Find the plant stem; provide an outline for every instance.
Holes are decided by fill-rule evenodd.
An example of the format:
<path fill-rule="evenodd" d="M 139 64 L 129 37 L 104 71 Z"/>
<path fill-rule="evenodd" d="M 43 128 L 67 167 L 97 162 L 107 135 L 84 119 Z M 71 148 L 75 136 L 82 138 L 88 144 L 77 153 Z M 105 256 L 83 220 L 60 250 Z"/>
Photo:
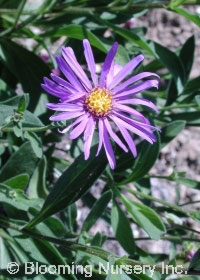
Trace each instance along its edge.
<path fill-rule="evenodd" d="M 46 125 L 48 126 L 38 127 L 22 127 L 22 130 L 25 131 L 36 132 L 40 132 L 45 131 L 49 129 L 54 129 L 57 127 L 50 125 Z M 14 127 L 4 127 L 0 129 L 3 132 L 12 132 L 14 131 L 13 128 Z"/>
<path fill-rule="evenodd" d="M 132 9 L 147 9 L 164 8 L 168 7 L 170 3 L 170 1 L 161 1 L 153 3 L 145 3 L 145 0 L 144 3 L 136 3 L 132 5 L 128 4 L 128 5 L 119 6 L 115 5 L 111 5 L 99 7 L 89 7 L 73 6 L 65 8 L 62 6 L 58 7 L 60 8 L 55 7 L 51 13 L 52 15 L 54 14 L 58 14 L 58 12 L 62 11 L 62 13 L 77 14 L 79 13 L 84 14 L 88 14 L 98 12 L 106 11 L 113 12 L 124 11 Z M 200 5 L 200 0 L 186 0 L 182 5 L 182 6 L 186 6 L 191 5 L 191 6 L 196 5 Z M 15 14 L 17 13 L 17 9 L 0 9 L 0 13 L 9 14 Z M 22 11 L 21 15 L 32 15 L 32 14 L 37 11 L 26 11 L 28 10 Z M 117 1 L 116 0 L 116 5 L 117 3 L 121 1 Z M 48 13 L 49 15 L 49 11 L 48 11 L 44 14 Z"/>
<path fill-rule="evenodd" d="M 137 191 L 131 189 L 123 185 L 124 186 L 118 186 L 118 188 L 123 189 L 129 192 L 134 195 L 142 197 L 151 201 L 154 201 L 166 206 L 175 210 L 183 214 L 188 216 L 189 217 L 190 217 L 190 213 L 186 211 L 186 210 L 181 207 L 176 205 L 160 199 L 156 198 L 144 193 Z"/>
<path fill-rule="evenodd" d="M 196 108 L 197 110 L 200 109 L 200 106 L 194 103 L 190 103 L 192 104 L 180 104 L 169 106 L 164 107 L 160 108 L 159 107 L 159 111 L 163 111 L 167 110 L 186 108 Z"/>
<path fill-rule="evenodd" d="M 166 237 L 162 237 L 161 240 L 175 242 L 180 242 L 182 243 L 184 241 L 195 242 L 199 243 L 200 241 L 200 239 L 194 238 L 184 237 L 180 236 L 182 237 L 170 236 L 164 236 Z M 152 241 L 151 238 L 147 237 L 142 237 L 140 238 L 136 238 L 133 240 L 138 241 Z"/>
<path fill-rule="evenodd" d="M 110 256 L 112 253 L 105 251 L 100 248 L 94 248 L 89 246 L 81 245 L 77 243 L 63 240 L 64 239 L 59 239 L 39 234 L 30 230 L 28 230 L 12 223 L 10 223 L 6 221 L 2 218 L 0 216 L 0 225 L 4 228 L 11 228 L 35 239 L 42 240 L 61 245 L 66 248 L 70 250 L 81 251 L 89 254 L 94 255 L 108 261 Z M 162 272 L 163 267 L 160 265 L 152 266 L 154 265 L 148 265 L 142 262 L 137 261 L 132 259 L 124 258 L 119 258 L 118 256 L 114 255 L 113 255 L 115 259 L 115 264 L 118 265 L 131 265 L 133 268 L 135 265 L 139 265 L 142 267 L 147 266 L 154 269 L 156 271 Z M 182 272 L 183 274 L 194 275 L 199 275 L 198 271 L 193 270 L 188 271 L 186 268 L 182 268 Z M 168 272 L 170 274 L 174 272 L 173 268 L 169 267 Z"/>
<path fill-rule="evenodd" d="M 192 204 L 200 203 L 200 200 L 196 200 L 198 201 L 191 201 L 186 203 L 180 204 L 178 205 L 180 206 L 182 206 L 180 207 Z"/>
<path fill-rule="evenodd" d="M 13 27 L 13 28 L 17 28 L 16 27 L 18 23 L 18 19 L 19 20 L 21 14 L 22 14 L 24 6 L 25 6 L 27 0 L 23 0 L 20 4 L 19 7 L 16 17 Z"/>

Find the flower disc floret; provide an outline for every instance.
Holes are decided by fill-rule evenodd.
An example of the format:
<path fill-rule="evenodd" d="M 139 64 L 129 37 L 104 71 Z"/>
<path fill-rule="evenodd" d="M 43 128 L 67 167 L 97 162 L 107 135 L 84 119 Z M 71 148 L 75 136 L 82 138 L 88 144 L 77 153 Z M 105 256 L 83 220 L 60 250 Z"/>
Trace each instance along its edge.
<path fill-rule="evenodd" d="M 85 101 L 85 105 L 86 109 L 96 117 L 101 117 L 106 116 L 111 112 L 113 103 L 112 96 L 110 92 L 106 89 L 102 89 L 98 88 L 92 91 L 86 99 Z"/>

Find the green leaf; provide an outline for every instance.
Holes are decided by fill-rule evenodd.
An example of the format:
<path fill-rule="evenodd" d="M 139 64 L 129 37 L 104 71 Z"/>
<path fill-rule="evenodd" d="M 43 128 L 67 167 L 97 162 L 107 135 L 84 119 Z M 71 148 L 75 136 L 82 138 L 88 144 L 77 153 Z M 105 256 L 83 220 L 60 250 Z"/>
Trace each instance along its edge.
<path fill-rule="evenodd" d="M 185 0 L 171 0 L 169 6 L 169 7 L 173 9 L 173 8 L 177 7 L 185 2 Z"/>
<path fill-rule="evenodd" d="M 132 42 L 151 55 L 155 57 L 156 57 L 156 55 L 154 51 L 153 47 L 150 47 L 150 44 L 146 42 L 146 40 L 140 36 L 139 36 L 135 33 L 128 30 L 124 28 L 122 28 L 107 21 L 95 16 L 94 20 L 95 19 L 99 21 L 99 22 L 108 27 L 112 29 L 118 34 L 124 38 L 131 41 Z"/>
<path fill-rule="evenodd" d="M 96 201 L 88 215 L 85 220 L 82 227 L 82 232 L 84 231 L 88 232 L 91 228 L 102 215 L 106 208 L 108 204 L 112 197 L 112 192 L 110 191 L 106 191 L 108 192 L 103 193 L 101 197 Z"/>
<path fill-rule="evenodd" d="M 48 193 L 46 186 L 46 181 L 47 165 L 47 161 L 45 155 L 39 162 L 39 163 L 35 169 L 33 174 L 30 180 L 28 190 L 28 194 L 30 198 L 41 198 L 45 199 L 47 197 Z"/>
<path fill-rule="evenodd" d="M 189 81 L 186 86 L 182 94 L 187 95 L 188 95 L 194 92 L 199 90 L 200 88 L 200 76 L 197 77 Z"/>
<path fill-rule="evenodd" d="M 41 93 L 43 92 L 41 85 L 44 76 L 48 76 L 50 72 L 48 67 L 38 56 L 12 41 L 6 39 L 0 39 L 0 59 L 5 65 L 13 74 L 19 80 L 22 85 L 24 92 L 30 93 L 31 102 L 29 107 L 33 110 L 36 106 Z"/>
<path fill-rule="evenodd" d="M 22 122 L 20 121 L 18 122 L 14 122 L 13 130 L 14 134 L 18 137 L 22 137 L 23 133 L 22 128 Z"/>
<path fill-rule="evenodd" d="M 41 158 L 43 154 L 42 148 L 42 144 L 40 139 L 34 132 L 26 131 L 25 130 L 24 137 L 30 141 L 32 148 L 38 158 Z"/>
<path fill-rule="evenodd" d="M 94 236 L 91 242 L 91 246 L 101 247 L 102 245 L 102 237 L 101 233 L 97 232 Z"/>
<path fill-rule="evenodd" d="M 2 269 L 6 269 L 8 264 L 8 263 L 12 261 L 12 257 L 9 251 L 8 247 L 9 247 L 6 241 L 2 237 L 2 233 L 3 229 L 0 229 L 0 253 L 1 251 L 0 258 L 0 268 Z"/>
<path fill-rule="evenodd" d="M 159 240 L 162 234 L 164 234 L 166 231 L 165 227 L 162 221 L 155 211 L 148 207 L 143 204 L 133 201 L 129 199 L 125 196 L 121 194 L 120 197 L 128 212 L 135 222 L 142 228 L 143 228 L 150 237 L 155 240 Z"/>
<path fill-rule="evenodd" d="M 166 126 L 162 128 L 161 137 L 161 149 L 163 148 L 177 136 L 185 127 L 186 122 L 185 121 L 177 120 L 178 121 L 174 121 L 166 125 Z"/>
<path fill-rule="evenodd" d="M 172 74 L 175 80 L 178 85 L 178 92 L 181 92 L 183 88 L 183 85 L 185 81 L 185 75 L 183 66 L 180 59 L 179 58 L 176 54 L 163 46 L 157 43 L 154 43 L 155 49 L 156 52 L 162 64 L 165 65 Z"/>
<path fill-rule="evenodd" d="M 22 122 L 22 127 L 40 127 L 44 126 L 43 124 L 35 115 L 28 111 L 25 111 L 23 116 L 24 118 L 24 120 Z M 0 126 L 2 126 L 6 124 L 7 123 L 6 120 L 7 118 L 14 115 L 14 111 L 15 107 L 10 106 L 2 104 L 0 106 Z"/>
<path fill-rule="evenodd" d="M 171 120 L 173 121 L 177 120 L 181 120 L 186 121 L 187 125 L 196 126 L 200 126 L 200 115 L 199 111 L 193 111 L 195 112 L 191 112 L 175 113 L 170 115 Z"/>
<path fill-rule="evenodd" d="M 180 178 L 175 178 L 174 181 L 176 181 L 176 182 L 187 186 L 191 188 L 200 189 L 200 182 L 197 181 L 189 178 L 179 177 Z"/>
<path fill-rule="evenodd" d="M 200 27 L 200 18 L 198 14 L 193 14 L 189 12 L 189 11 L 182 8 L 177 7 L 173 7 L 172 9 L 171 7 L 171 11 L 172 11 L 180 15 L 185 17 L 188 20 L 194 23 L 198 26 Z"/>
<path fill-rule="evenodd" d="M 41 262 L 45 264 L 49 264 L 60 265 L 60 264 L 65 265 L 66 263 L 56 247 L 50 243 L 44 240 L 39 240 L 35 239 L 33 240 L 32 238 L 25 236 L 18 232 L 14 230 L 9 230 L 9 231 L 15 238 L 15 239 L 20 246 L 22 248 L 26 248 L 25 253 L 26 253 L 28 258 L 26 261 L 34 260 L 37 261 Z M 41 234 L 39 230 L 36 231 Z"/>
<path fill-rule="evenodd" d="M 158 157 L 160 149 L 160 137 L 158 133 L 156 133 L 157 138 L 157 142 L 153 144 L 148 143 L 147 141 L 143 141 L 137 146 L 138 154 L 137 158 L 135 160 L 132 155 L 133 154 L 124 154 L 120 157 L 118 161 L 119 163 L 116 168 L 116 172 L 120 172 L 128 167 L 130 168 L 131 166 L 131 175 L 122 182 L 126 183 L 138 180 L 139 179 L 149 172 L 149 171 L 153 166 Z"/>
<path fill-rule="evenodd" d="M 47 220 L 42 223 L 41 223 L 36 226 L 36 230 L 37 230 L 42 233 L 46 233 L 44 234 L 51 237 L 60 238 L 64 238 L 62 237 L 66 234 L 66 230 L 63 223 L 56 217 L 49 217 Z M 39 212 L 40 211 L 35 208 L 31 207 L 28 211 L 28 215 L 30 219 L 30 220 L 34 218 Z"/>
<path fill-rule="evenodd" d="M 113 200 L 113 205 L 111 215 L 111 222 L 113 230 L 114 233 L 117 240 L 124 249 L 126 251 L 131 255 L 134 255 L 135 253 L 135 244 L 133 235 L 129 220 L 124 213 L 120 208 L 115 200 L 114 202 Z"/>
<path fill-rule="evenodd" d="M 182 48 L 179 56 L 182 62 L 185 72 L 185 81 L 187 81 L 189 77 L 192 67 L 194 59 L 195 43 L 195 38 L 193 34 L 185 43 Z"/>
<path fill-rule="evenodd" d="M 92 45 L 100 50 L 105 53 L 107 53 L 107 49 L 108 50 L 105 44 L 95 35 L 84 27 L 80 25 L 70 24 L 70 25 L 63 27 L 54 29 L 43 34 L 42 36 L 45 37 L 55 37 L 68 36 L 66 37 L 82 40 L 87 37 L 91 44 Z"/>
<path fill-rule="evenodd" d="M 200 250 L 199 248 L 193 257 L 190 263 L 188 271 L 189 269 L 189 271 L 191 270 L 200 271 Z"/>
<path fill-rule="evenodd" d="M 28 101 L 27 99 L 27 95 L 24 95 L 20 96 L 20 97 L 17 110 L 18 113 L 24 113 L 26 109 L 27 105 L 27 101 Z"/>
<path fill-rule="evenodd" d="M 104 151 L 97 157 L 95 156 L 97 147 L 96 145 L 91 148 L 91 153 L 90 157 L 86 162 L 84 159 L 84 155 L 82 154 L 78 157 L 70 167 L 66 169 L 57 181 L 52 190 L 48 196 L 45 202 L 41 211 L 37 217 L 27 225 L 28 228 L 42 221 L 48 217 L 64 209 L 71 204 L 77 200 L 92 186 L 95 181 L 101 174 L 104 170 L 107 164 L 107 160 Z"/>
<path fill-rule="evenodd" d="M 2 183 L 14 189 L 19 189 L 24 190 L 26 187 L 28 183 L 29 179 L 29 175 L 27 174 L 20 174 L 20 175 L 13 177 L 12 177 Z"/>
<path fill-rule="evenodd" d="M 61 219 L 65 226 L 67 231 L 70 232 L 74 232 L 74 229 L 76 225 L 77 212 L 77 208 L 75 203 L 74 203 L 70 205 L 65 210 L 60 213 L 60 215 Z"/>
<path fill-rule="evenodd" d="M 30 142 L 25 142 L 16 152 L 12 154 L 12 155 L 6 163 L 2 168 L 0 174 L 0 182 L 7 180 L 11 177 L 13 177 L 19 175 L 23 173 L 27 173 L 30 177 L 31 176 L 35 168 L 38 161 L 38 159 L 32 149 Z"/>
<path fill-rule="evenodd" d="M 0 184 L 0 200 L 1 204 L 8 204 L 15 208 L 21 210 L 26 211 L 30 208 L 28 207 L 37 207 L 42 201 L 38 199 L 27 199 L 29 198 L 25 195 L 23 193 L 21 190 L 14 190 L 6 185 L 4 184 Z"/>
<path fill-rule="evenodd" d="M 179 94 L 177 87 L 177 85 L 174 78 L 171 78 L 170 82 L 169 80 L 169 85 L 167 91 L 167 96 L 166 105 L 168 106 L 172 104 L 174 102 L 175 102 Z"/>

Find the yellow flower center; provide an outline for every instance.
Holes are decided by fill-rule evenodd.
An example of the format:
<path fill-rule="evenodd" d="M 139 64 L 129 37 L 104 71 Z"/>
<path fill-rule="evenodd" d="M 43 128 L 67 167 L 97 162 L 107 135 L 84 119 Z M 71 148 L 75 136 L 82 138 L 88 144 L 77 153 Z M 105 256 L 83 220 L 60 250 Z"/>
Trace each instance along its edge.
<path fill-rule="evenodd" d="M 86 99 L 85 101 L 86 109 L 92 113 L 97 117 L 102 117 L 108 114 L 112 109 L 112 96 L 106 89 L 102 89 L 98 88 L 96 89 L 94 89 Z"/>

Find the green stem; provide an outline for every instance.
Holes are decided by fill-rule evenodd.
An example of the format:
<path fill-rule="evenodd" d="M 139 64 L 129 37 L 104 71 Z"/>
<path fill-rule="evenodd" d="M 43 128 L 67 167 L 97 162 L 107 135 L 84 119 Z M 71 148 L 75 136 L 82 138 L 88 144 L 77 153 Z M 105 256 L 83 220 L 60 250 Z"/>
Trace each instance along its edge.
<path fill-rule="evenodd" d="M 4 228 L 11 228 L 22 233 L 35 239 L 42 240 L 61 245 L 66 248 L 70 250 L 81 251 L 89 254 L 94 255 L 108 261 L 111 254 L 110 252 L 104 251 L 101 249 L 94 248 L 89 246 L 81 245 L 77 243 L 63 240 L 64 239 L 59 239 L 39 234 L 30 230 L 25 229 L 18 226 L 12 223 L 10 223 L 6 221 L 2 218 L 0 216 L 0 225 Z M 142 262 L 137 261 L 132 259 L 124 258 L 119 258 L 118 256 L 114 255 L 115 259 L 115 264 L 118 265 L 131 265 L 133 268 L 135 265 L 139 265 L 142 267 L 147 266 L 155 270 L 156 271 L 162 272 L 162 266 L 160 265 L 152 266 L 154 265 L 148 265 Z M 199 275 L 199 271 L 191 271 L 193 270 L 188 271 L 187 268 L 183 268 L 182 271 L 183 274 L 194 275 Z M 174 272 L 173 268 L 169 267 L 168 272 L 170 274 Z"/>
<path fill-rule="evenodd" d="M 191 201 L 186 203 L 180 204 L 179 205 L 180 207 L 192 204 L 200 203 L 200 200 L 196 200 L 198 201 Z"/>
<path fill-rule="evenodd" d="M 27 0 L 23 0 L 20 4 L 19 7 L 16 17 L 13 27 L 14 28 L 17 26 L 18 22 L 19 19 L 21 14 L 22 14 L 24 6 L 25 6 Z"/>
<path fill-rule="evenodd" d="M 57 128 L 57 127 L 50 125 L 46 125 L 48 126 L 38 127 L 22 127 L 22 130 L 25 131 L 36 132 L 40 132 L 45 131 L 49 129 L 53 129 Z M 0 129 L 3 132 L 12 132 L 14 131 L 13 128 L 14 127 L 4 127 Z"/>
<path fill-rule="evenodd" d="M 200 241 L 200 239 L 194 238 L 184 237 L 180 236 L 182 237 L 170 236 L 164 236 L 166 237 L 162 237 L 161 240 L 175 242 L 180 242 L 182 243 L 184 241 L 195 242 L 199 243 Z M 152 239 L 148 237 L 142 237 L 140 238 L 136 238 L 133 240 L 138 241 L 152 241 Z"/>
<path fill-rule="evenodd" d="M 179 104 L 175 105 L 167 106 L 160 108 L 159 107 L 159 111 L 171 110 L 174 109 L 189 108 L 193 107 L 191 108 L 196 108 L 197 110 L 200 109 L 200 106 L 194 103 L 190 103 L 192 104 Z"/>
<path fill-rule="evenodd" d="M 183 208 L 176 205 L 160 199 L 156 198 L 144 193 L 142 193 L 138 191 L 133 190 L 123 185 L 124 186 L 118 186 L 118 188 L 123 189 L 134 195 L 142 197 L 151 201 L 157 202 L 168 207 L 173 209 L 183 214 L 188 216 L 189 217 L 190 217 L 190 213 L 188 212 L 184 209 Z"/>
<path fill-rule="evenodd" d="M 149 176 L 144 176 L 147 178 L 154 178 L 163 179 L 170 180 L 169 176 L 159 176 L 155 175 L 151 175 Z"/>
<path fill-rule="evenodd" d="M 111 5 L 99 7 L 93 8 L 95 7 L 85 7 L 77 6 L 64 8 L 63 6 L 58 7 L 60 8 L 55 7 L 53 12 L 51 12 L 52 16 L 54 13 L 55 15 L 59 12 L 61 11 L 65 13 L 65 14 L 69 13 L 70 14 L 79 14 L 77 13 L 86 14 L 90 14 L 90 13 L 106 11 L 113 12 L 128 11 L 131 9 L 147 9 L 164 8 L 168 7 L 170 3 L 170 1 L 161 1 L 153 3 L 136 3 L 131 5 L 130 3 L 127 5 L 119 6 L 115 5 L 119 2 L 119 3 L 121 2 L 117 0 L 113 5 Z M 195 5 L 200 5 L 200 0 L 186 0 L 182 5 L 182 6 Z M 3 14 L 16 14 L 18 10 L 14 9 L 0 9 L 0 13 Z M 30 15 L 37 11 L 26 11 L 26 10 L 22 12 L 22 15 Z M 48 12 L 44 12 L 48 14 L 50 13 Z"/>

